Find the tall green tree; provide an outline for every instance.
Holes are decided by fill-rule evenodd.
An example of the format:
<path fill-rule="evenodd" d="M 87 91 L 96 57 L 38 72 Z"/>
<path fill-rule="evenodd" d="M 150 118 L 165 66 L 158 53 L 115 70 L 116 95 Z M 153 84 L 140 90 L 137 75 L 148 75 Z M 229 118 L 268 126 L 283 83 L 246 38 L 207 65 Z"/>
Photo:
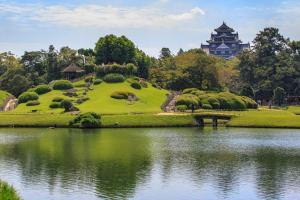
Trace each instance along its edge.
<path fill-rule="evenodd" d="M 134 43 L 130 40 L 124 36 L 119 37 L 111 34 L 104 37 L 101 37 L 96 44 L 95 51 L 96 60 L 96 64 L 100 65 L 101 64 L 117 63 L 120 64 L 129 63 L 133 63 L 135 60 L 135 55 L 136 51 Z"/>
<path fill-rule="evenodd" d="M 165 47 L 164 46 L 161 50 L 160 54 L 160 58 L 163 59 L 167 58 L 172 57 L 172 54 L 169 48 Z"/>

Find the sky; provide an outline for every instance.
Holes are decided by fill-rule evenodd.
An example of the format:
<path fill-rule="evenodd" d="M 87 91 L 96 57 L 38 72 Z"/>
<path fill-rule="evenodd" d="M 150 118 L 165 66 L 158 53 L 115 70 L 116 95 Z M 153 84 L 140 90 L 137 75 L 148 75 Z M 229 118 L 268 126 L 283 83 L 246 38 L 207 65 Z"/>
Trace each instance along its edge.
<path fill-rule="evenodd" d="M 186 50 L 193 48 L 198 48 L 209 39 L 211 32 L 225 21 L 231 27 L 238 31 L 241 39 L 245 43 L 253 41 L 255 35 L 266 27 L 277 27 L 284 36 L 294 40 L 300 40 L 300 0 L 294 0 L 179 0 L 88 0 L 84 1 L 74 0 L 46 0 L 42 1 L 22 0 L 0 0 L 0 52 L 9 51 L 19 56 L 25 51 L 46 49 L 52 44 L 58 49 L 65 45 L 75 49 L 82 48 L 94 48 L 98 39 L 108 34 L 125 35 L 134 42 L 136 46 L 152 56 L 158 56 L 162 47 L 169 47 L 174 54 L 178 52 L 179 48 Z"/>

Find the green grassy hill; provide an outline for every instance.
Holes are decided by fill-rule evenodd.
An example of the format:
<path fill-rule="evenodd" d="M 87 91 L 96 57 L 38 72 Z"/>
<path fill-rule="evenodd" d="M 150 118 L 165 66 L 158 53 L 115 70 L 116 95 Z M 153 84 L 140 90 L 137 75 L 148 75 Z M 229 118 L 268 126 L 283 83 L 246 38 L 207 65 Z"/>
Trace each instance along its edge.
<path fill-rule="evenodd" d="M 147 88 L 143 88 L 139 90 L 131 87 L 129 82 L 126 81 L 122 83 L 106 83 L 104 82 L 98 85 L 92 85 L 86 96 L 90 99 L 81 104 L 75 104 L 75 106 L 79 108 L 81 112 L 96 112 L 102 114 L 144 113 L 154 113 L 161 112 L 161 105 L 165 102 L 168 91 L 155 88 L 149 83 Z M 71 99 L 75 101 L 77 99 L 75 98 L 66 97 L 63 93 L 63 91 L 53 90 L 50 92 L 39 96 L 40 105 L 34 106 L 26 106 L 26 104 L 21 104 L 11 113 L 28 113 L 33 111 L 31 110 L 37 110 L 42 113 L 59 113 L 63 112 L 63 109 L 52 109 L 48 106 L 52 103 L 52 100 L 56 97 L 61 97 L 65 99 Z M 111 98 L 111 94 L 117 91 L 126 91 L 134 93 L 138 97 L 138 101 L 129 102 L 128 100 L 120 100 Z M 82 81 L 74 84 L 78 95 L 82 95 L 84 91 L 84 82 Z"/>
<path fill-rule="evenodd" d="M 8 93 L 8 92 L 0 90 L 0 108 L 2 108 L 3 107 L 5 102 L 9 96 L 10 96 L 12 95 Z"/>

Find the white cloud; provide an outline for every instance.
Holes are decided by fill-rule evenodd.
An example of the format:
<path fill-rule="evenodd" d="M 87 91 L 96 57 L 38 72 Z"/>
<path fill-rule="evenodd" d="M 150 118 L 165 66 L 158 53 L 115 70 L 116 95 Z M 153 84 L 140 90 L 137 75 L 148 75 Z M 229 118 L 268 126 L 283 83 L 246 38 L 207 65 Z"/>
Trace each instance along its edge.
<path fill-rule="evenodd" d="M 176 13 L 171 13 L 161 8 L 149 7 L 142 8 L 130 7 L 117 7 L 111 6 L 89 5 L 83 5 L 75 7 L 68 7 L 60 5 L 54 6 L 48 6 L 44 7 L 35 5 L 0 4 L 0 14 L 4 13 L 12 15 L 17 19 L 24 18 L 24 19 L 57 25 L 76 27 L 124 28 L 151 28 L 172 27 L 180 25 L 185 25 L 185 23 L 197 17 L 205 14 L 204 10 L 198 7 L 195 7 L 188 11 Z"/>

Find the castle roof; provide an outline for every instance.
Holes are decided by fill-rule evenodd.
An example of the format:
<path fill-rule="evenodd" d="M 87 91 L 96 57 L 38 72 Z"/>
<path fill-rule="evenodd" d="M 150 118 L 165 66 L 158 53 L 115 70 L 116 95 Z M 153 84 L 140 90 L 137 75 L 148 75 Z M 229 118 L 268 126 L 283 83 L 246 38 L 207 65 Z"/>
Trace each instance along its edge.
<path fill-rule="evenodd" d="M 234 32 L 234 29 L 229 27 L 224 21 L 223 24 L 218 28 L 214 30 L 218 33 L 226 33 L 224 32 L 230 33 Z"/>
<path fill-rule="evenodd" d="M 230 46 L 229 48 L 225 43 L 223 43 L 215 49 L 220 50 L 230 50 Z"/>

